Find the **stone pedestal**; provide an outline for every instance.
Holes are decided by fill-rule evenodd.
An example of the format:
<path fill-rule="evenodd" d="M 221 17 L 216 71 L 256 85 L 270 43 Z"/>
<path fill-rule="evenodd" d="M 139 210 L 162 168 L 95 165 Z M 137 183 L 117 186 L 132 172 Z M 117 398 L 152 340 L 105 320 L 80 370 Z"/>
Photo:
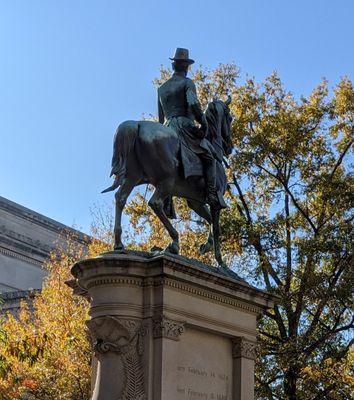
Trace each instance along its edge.
<path fill-rule="evenodd" d="M 254 398 L 254 363 L 256 348 L 256 318 L 264 309 L 274 306 L 272 296 L 249 285 L 231 272 L 225 274 L 220 270 L 181 257 L 159 256 L 153 258 L 137 253 L 122 254 L 108 253 L 97 258 L 83 260 L 74 265 L 72 270 L 75 280 L 69 282 L 75 293 L 87 297 L 90 301 L 90 319 L 87 324 L 94 342 L 95 359 L 93 371 L 93 400 L 250 400 Z"/>

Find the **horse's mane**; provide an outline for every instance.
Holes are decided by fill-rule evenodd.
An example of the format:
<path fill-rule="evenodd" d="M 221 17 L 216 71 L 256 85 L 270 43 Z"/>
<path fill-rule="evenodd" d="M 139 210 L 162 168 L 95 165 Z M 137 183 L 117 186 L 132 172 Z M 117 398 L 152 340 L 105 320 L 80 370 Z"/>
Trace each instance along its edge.
<path fill-rule="evenodd" d="M 221 121 L 219 117 L 219 113 L 217 105 L 222 105 L 222 102 L 218 100 L 213 100 L 213 101 L 209 103 L 205 113 L 206 118 L 208 123 L 209 133 L 210 139 L 216 138 L 221 125 Z"/>

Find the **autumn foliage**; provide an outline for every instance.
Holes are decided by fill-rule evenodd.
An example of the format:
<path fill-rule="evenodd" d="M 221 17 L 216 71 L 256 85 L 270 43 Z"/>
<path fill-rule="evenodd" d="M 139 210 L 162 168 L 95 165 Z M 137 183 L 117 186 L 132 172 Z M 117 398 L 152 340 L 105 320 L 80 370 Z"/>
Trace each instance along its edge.
<path fill-rule="evenodd" d="M 74 237 L 68 236 L 65 248 L 60 248 L 52 254 L 51 258 L 44 267 L 49 271 L 41 293 L 36 296 L 30 309 L 26 302 L 22 303 L 18 315 L 8 315 L 2 320 L 0 338 L 0 400 L 21 399 L 40 399 L 46 400 L 61 399 L 80 400 L 89 399 L 90 387 L 90 374 L 91 348 L 85 323 L 88 318 L 88 302 L 82 298 L 72 295 L 72 291 L 64 282 L 70 278 L 70 266 L 77 260 L 89 254 L 93 256 L 106 249 L 100 241 L 92 241 L 88 250 L 77 244 Z"/>
<path fill-rule="evenodd" d="M 285 89 L 278 75 L 274 73 L 259 84 L 252 77 L 237 83 L 239 72 L 235 65 L 221 65 L 212 71 L 198 69 L 193 75 L 203 106 L 215 97 L 222 98 L 232 94 L 231 111 L 234 117 L 232 132 L 235 148 L 229 160 L 227 201 L 230 207 L 221 213 L 223 252 L 228 265 L 250 282 L 281 297 L 280 303 L 266 313 L 259 322 L 259 355 L 256 374 L 256 399 L 263 400 L 350 400 L 353 394 L 353 356 L 350 332 L 354 322 L 352 315 L 353 263 L 352 254 L 353 232 L 353 180 L 349 160 L 354 140 L 354 91 L 352 82 L 345 76 L 331 91 L 324 80 L 307 96 L 298 98 Z M 71 277 L 69 268 L 75 260 L 84 256 L 83 250 L 69 240 L 69 247 L 54 255 L 47 264 L 48 274 L 42 293 L 35 298 L 32 311 L 24 303 L 17 317 L 7 316 L 1 324 L 0 351 L 0 400 L 17 399 L 89 399 L 90 346 L 85 323 L 88 307 L 86 300 L 74 296 L 64 282 Z M 161 224 L 147 204 L 152 187 L 140 191 L 125 208 L 132 224 L 125 237 L 128 247 L 148 250 L 155 246 L 163 248 L 170 242 Z M 181 253 L 213 264 L 212 254 L 200 256 L 198 250 L 208 234 L 208 228 L 187 206 L 186 201 L 175 199 L 177 214 L 176 226 L 181 234 Z M 112 224 L 101 210 L 97 210 L 93 234 L 102 240 L 94 240 L 89 247 L 89 256 L 104 251 L 111 240 Z M 157 84 L 168 78 L 170 71 L 163 68 Z"/>
<path fill-rule="evenodd" d="M 352 252 L 353 234 L 353 179 L 350 162 L 354 140 L 354 91 L 352 82 L 345 76 L 331 91 L 324 79 L 307 97 L 298 97 L 286 90 L 276 72 L 260 83 L 251 77 L 237 84 L 239 70 L 232 65 L 221 65 L 213 71 L 198 69 L 193 77 L 204 106 L 215 97 L 225 99 L 227 94 L 232 94 L 231 110 L 234 117 L 232 135 L 235 148 L 228 162 L 231 166 L 227 171 L 230 186 L 227 198 L 230 208 L 222 213 L 222 237 L 224 257 L 229 265 L 250 282 L 279 296 L 282 300 L 259 321 L 260 356 L 257 365 L 256 384 L 256 397 L 263 400 L 295 400 L 350 399 L 353 391 L 352 371 L 349 363 L 351 343 L 350 332 L 354 326 L 352 314 L 353 264 Z M 156 217 L 146 205 L 144 197 L 140 193 L 127 208 L 135 230 L 147 250 L 154 244 L 164 248 L 169 240 Z M 176 200 L 178 218 L 176 223 L 181 233 L 181 253 L 213 263 L 212 256 L 198 256 L 198 248 L 207 235 L 207 228 L 194 213 L 190 211 L 183 200 Z M 162 69 L 157 85 L 169 78 L 170 70 Z"/>

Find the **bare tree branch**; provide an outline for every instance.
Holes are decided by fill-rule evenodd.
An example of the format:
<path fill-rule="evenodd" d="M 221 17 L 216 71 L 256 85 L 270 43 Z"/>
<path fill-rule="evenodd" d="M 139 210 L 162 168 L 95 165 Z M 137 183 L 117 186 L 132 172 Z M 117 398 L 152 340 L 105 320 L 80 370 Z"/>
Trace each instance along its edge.
<path fill-rule="evenodd" d="M 236 174 L 232 174 L 233 180 L 233 182 L 236 188 L 241 201 L 244 208 L 245 212 L 247 216 L 247 220 L 250 225 L 252 223 L 252 219 L 250 211 L 245 199 L 242 191 L 240 186 L 239 185 L 235 175 Z"/>
<path fill-rule="evenodd" d="M 285 190 L 291 198 L 292 202 L 298 211 L 302 214 L 305 219 L 309 224 L 315 233 L 317 229 L 309 216 L 303 209 L 300 205 L 298 201 L 293 194 L 286 183 L 279 174 L 275 174 L 270 171 L 266 168 L 259 164 L 256 164 L 256 166 L 280 182 L 283 186 Z"/>
<path fill-rule="evenodd" d="M 331 175 L 330 173 L 330 178 L 332 179 L 340 165 L 341 165 L 344 158 L 346 154 L 349 150 L 353 144 L 354 142 L 354 140 L 351 140 L 345 147 L 341 154 L 340 155 L 335 165 L 332 170 Z"/>
<path fill-rule="evenodd" d="M 313 319 L 310 326 L 304 336 L 305 339 L 310 337 L 319 322 L 322 313 L 329 299 L 332 294 L 334 289 L 340 278 L 345 269 L 345 265 L 346 264 L 342 263 L 342 267 L 337 270 L 336 268 L 332 275 L 329 279 L 329 285 L 327 289 L 325 294 L 322 296 L 321 300 L 318 305 L 316 311 L 313 315 Z M 340 260 L 341 262 L 347 258 L 343 255 Z"/>
<path fill-rule="evenodd" d="M 269 338 L 270 339 L 274 340 L 278 342 L 283 342 L 283 340 L 279 337 L 273 335 L 269 333 L 262 330 L 259 330 L 259 333 Z"/>

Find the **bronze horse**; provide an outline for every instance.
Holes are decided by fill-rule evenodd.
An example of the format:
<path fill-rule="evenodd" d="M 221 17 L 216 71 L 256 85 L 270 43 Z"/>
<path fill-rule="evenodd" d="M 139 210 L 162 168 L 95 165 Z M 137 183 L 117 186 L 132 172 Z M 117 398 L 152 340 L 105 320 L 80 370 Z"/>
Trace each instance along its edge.
<path fill-rule="evenodd" d="M 115 132 L 112 164 L 116 172 L 114 184 L 101 193 L 107 192 L 119 188 L 115 195 L 116 203 L 114 233 L 114 250 L 123 252 L 124 248 L 121 237 L 122 233 L 121 219 L 123 210 L 129 195 L 134 187 L 143 184 L 152 184 L 155 189 L 153 194 L 148 203 L 167 230 L 172 240 L 165 251 L 176 254 L 179 252 L 179 234 L 172 225 L 165 212 L 164 203 L 171 196 L 186 198 L 190 208 L 207 221 L 210 226 L 208 241 L 200 247 L 202 253 L 210 251 L 214 243 L 215 258 L 220 266 L 224 266 L 220 248 L 220 231 L 219 224 L 220 210 L 207 206 L 205 185 L 202 173 L 185 179 L 181 155 L 181 143 L 176 132 L 160 123 L 149 121 L 124 121 Z M 216 100 L 209 103 L 205 113 L 208 123 L 208 132 L 207 137 L 213 146 L 215 156 L 217 160 L 217 180 L 216 184 L 218 192 L 224 195 L 227 185 L 226 176 L 222 164 L 223 157 L 230 155 L 233 147 L 231 139 L 231 120 L 229 106 L 231 98 L 226 101 Z M 200 159 L 196 156 L 194 163 L 200 163 Z"/>

